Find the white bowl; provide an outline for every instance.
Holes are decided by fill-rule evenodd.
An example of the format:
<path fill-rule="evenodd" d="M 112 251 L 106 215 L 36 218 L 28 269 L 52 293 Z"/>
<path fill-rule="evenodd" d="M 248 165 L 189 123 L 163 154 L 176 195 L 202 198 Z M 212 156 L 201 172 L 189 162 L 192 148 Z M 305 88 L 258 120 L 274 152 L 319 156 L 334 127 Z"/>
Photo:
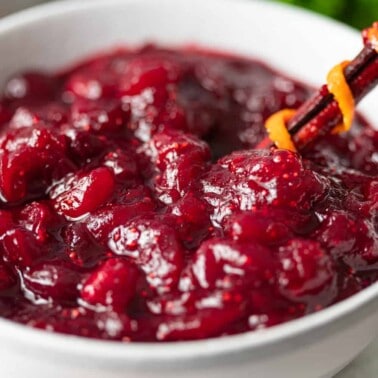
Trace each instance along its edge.
<path fill-rule="evenodd" d="M 321 84 L 328 69 L 341 60 L 353 57 L 362 46 L 357 32 L 334 22 L 303 11 L 266 2 L 235 0 L 93 0 L 88 2 L 68 1 L 46 5 L 10 17 L 0 22 L 0 86 L 9 74 L 24 68 L 36 67 L 54 71 L 90 53 L 119 44 L 137 44 L 147 40 L 176 45 L 193 42 L 260 58 L 284 72 L 315 85 Z M 330 377 L 352 360 L 376 336 L 378 325 L 378 283 L 358 294 L 321 312 L 270 329 L 210 340 L 164 344 L 125 344 L 90 340 L 38 331 L 0 319 L 0 375 L 5 378 L 118 378 L 221 377 L 295 378 Z M 377 93 L 373 93 L 362 106 L 365 114 L 378 125 L 376 107 Z"/>

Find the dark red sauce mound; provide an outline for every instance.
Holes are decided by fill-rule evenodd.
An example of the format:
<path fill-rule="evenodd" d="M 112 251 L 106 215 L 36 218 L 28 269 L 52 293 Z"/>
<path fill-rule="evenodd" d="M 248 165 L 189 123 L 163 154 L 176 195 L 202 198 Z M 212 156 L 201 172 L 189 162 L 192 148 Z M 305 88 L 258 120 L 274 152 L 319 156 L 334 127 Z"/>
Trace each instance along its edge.
<path fill-rule="evenodd" d="M 5 87 L 0 105 L 1 143 L 0 156 L 0 314 L 9 319 L 42 329 L 103 339 L 142 341 L 199 339 L 268 327 L 320 310 L 361 290 L 376 280 L 378 275 L 378 133 L 362 121 L 347 135 L 329 137 L 301 156 L 284 150 L 258 151 L 252 149 L 265 136 L 263 124 L 268 115 L 284 107 L 296 108 L 309 96 L 309 89 L 275 72 L 258 62 L 204 51 L 175 51 L 147 46 L 137 51 L 122 50 L 93 59 L 66 73 L 54 76 L 31 71 L 12 78 Z"/>

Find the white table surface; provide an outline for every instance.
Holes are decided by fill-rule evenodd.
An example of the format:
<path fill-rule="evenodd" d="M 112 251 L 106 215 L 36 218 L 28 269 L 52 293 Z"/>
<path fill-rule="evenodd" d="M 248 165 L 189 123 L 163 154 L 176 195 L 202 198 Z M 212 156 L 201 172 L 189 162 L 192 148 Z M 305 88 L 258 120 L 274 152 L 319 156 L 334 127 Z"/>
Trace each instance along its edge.
<path fill-rule="evenodd" d="M 378 338 L 374 343 L 369 346 L 361 355 L 354 360 L 351 364 L 334 378 L 378 378 Z M 353 342 L 353 340 L 350 341 Z"/>
<path fill-rule="evenodd" d="M 347 367 L 334 378 L 378 378 L 378 339 L 371 345 L 357 358 Z M 43 2 L 43 0 L 0 0 L 0 16 L 15 10 L 21 9 L 22 7 L 32 5 L 30 4 Z"/>

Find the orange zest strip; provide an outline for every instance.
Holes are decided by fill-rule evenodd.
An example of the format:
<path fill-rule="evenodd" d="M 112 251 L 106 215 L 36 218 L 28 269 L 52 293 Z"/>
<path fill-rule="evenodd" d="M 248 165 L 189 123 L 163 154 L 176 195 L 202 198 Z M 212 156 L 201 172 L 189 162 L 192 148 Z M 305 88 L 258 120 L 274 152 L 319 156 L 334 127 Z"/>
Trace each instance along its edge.
<path fill-rule="evenodd" d="M 367 38 L 371 45 L 376 51 L 378 54 L 378 23 L 374 23 L 373 27 L 367 29 Z"/>
<path fill-rule="evenodd" d="M 343 122 L 335 127 L 334 133 L 338 133 L 348 131 L 352 125 L 354 114 L 355 103 L 353 95 L 347 82 L 344 73 L 344 69 L 349 63 L 349 61 L 344 61 L 331 69 L 327 76 L 327 82 L 328 90 L 334 97 L 337 102 L 343 118 Z"/>
<path fill-rule="evenodd" d="M 265 127 L 268 133 L 269 137 L 276 146 L 278 148 L 286 149 L 295 152 L 297 151 L 290 134 L 286 126 L 286 122 L 291 119 L 296 112 L 296 110 L 292 109 L 284 109 L 275 113 L 268 118 L 265 123 Z"/>

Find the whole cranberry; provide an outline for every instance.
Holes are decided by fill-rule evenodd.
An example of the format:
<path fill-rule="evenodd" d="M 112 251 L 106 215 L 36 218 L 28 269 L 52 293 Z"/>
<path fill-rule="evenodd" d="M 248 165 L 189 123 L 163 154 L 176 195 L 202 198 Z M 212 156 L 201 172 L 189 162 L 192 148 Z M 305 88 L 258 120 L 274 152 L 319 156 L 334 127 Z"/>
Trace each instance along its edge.
<path fill-rule="evenodd" d="M 373 220 L 361 219 L 352 215 L 343 210 L 335 211 L 327 213 L 322 226 L 316 233 L 318 240 L 336 257 L 342 260 L 348 266 L 355 271 L 363 271 L 373 269 L 377 266 L 378 262 L 377 235 L 377 231 Z"/>
<path fill-rule="evenodd" d="M 57 183 L 50 189 L 49 194 L 57 211 L 69 219 L 79 218 L 89 213 L 93 212 L 102 205 L 104 205 L 114 192 L 115 184 L 115 180 L 113 172 L 109 168 L 101 167 L 88 172 L 81 172 L 74 174 L 70 174 Z"/>
<path fill-rule="evenodd" d="M 45 104 L 40 104 L 33 106 L 21 106 L 17 108 L 12 117 L 8 125 L 9 129 L 17 129 L 33 127 L 39 124 L 43 124 L 47 127 L 56 128 L 63 126 L 67 122 L 68 118 L 67 111 L 66 107 L 61 104 L 57 102 L 52 102 Z"/>
<path fill-rule="evenodd" d="M 282 295 L 292 301 L 297 302 L 303 302 L 313 310 L 319 306 L 324 306 L 332 301 L 337 294 L 335 264 L 333 260 L 321 247 L 319 243 L 313 241 L 300 239 L 292 239 L 284 246 L 280 247 L 278 256 L 280 261 L 277 280 L 279 290 Z"/>
<path fill-rule="evenodd" d="M 56 213 L 50 204 L 46 201 L 42 201 L 40 202 L 33 202 L 25 206 L 21 212 L 20 211 L 19 220 L 20 224 L 27 229 L 33 232 L 37 240 L 43 242 L 47 242 L 51 236 L 59 230 L 63 223 L 63 219 Z"/>
<path fill-rule="evenodd" d="M 187 248 L 191 249 L 198 248 L 200 243 L 214 231 L 211 221 L 210 216 L 211 211 L 208 204 L 203 200 L 198 198 L 197 194 L 193 191 L 190 191 L 168 208 L 168 214 L 172 216 L 169 218 L 165 218 L 167 223 L 171 224 L 177 231 L 181 240 Z"/>
<path fill-rule="evenodd" d="M 74 222 L 76 223 L 71 223 L 62 229 L 61 233 L 61 237 L 63 240 L 66 247 L 65 249 L 66 253 L 72 262 L 80 267 L 92 268 L 98 264 L 106 255 L 106 250 L 101 246 L 97 242 L 89 231 L 84 223 Z"/>
<path fill-rule="evenodd" d="M 178 79 L 180 75 L 180 67 L 171 60 L 167 60 L 156 58 L 142 57 L 144 58 L 135 58 L 128 63 L 121 79 L 119 86 L 119 96 L 130 96 L 139 94 L 144 90 L 151 88 L 155 89 L 170 84 L 175 83 Z"/>
<path fill-rule="evenodd" d="M 277 220 L 274 216 L 258 211 L 253 212 L 242 212 L 231 215 L 226 221 L 225 228 L 226 233 L 231 236 L 234 240 L 238 240 L 246 242 L 253 242 L 253 241 L 268 245 L 282 243 L 292 236 L 292 234 L 288 226 L 278 218 Z"/>
<path fill-rule="evenodd" d="M 159 198 L 163 203 L 168 204 L 175 202 L 184 195 L 194 181 L 206 170 L 208 161 L 210 157 L 210 153 L 207 145 L 196 137 L 176 131 L 170 130 L 155 134 L 151 142 L 151 152 L 152 158 L 159 170 L 155 179 L 155 188 L 159 194 Z"/>
<path fill-rule="evenodd" d="M 129 118 L 129 114 L 127 110 L 125 112 L 122 108 L 122 105 L 120 101 L 102 100 L 94 101 L 82 99 L 78 99 L 71 107 L 71 117 L 72 127 L 89 132 L 89 131 L 99 133 L 118 132 L 125 126 Z"/>
<path fill-rule="evenodd" d="M 223 158 L 206 173 L 201 180 L 203 196 L 208 203 L 213 206 L 213 222 L 218 225 L 222 225 L 228 215 L 241 211 L 253 211 L 263 208 L 281 208 L 303 212 L 308 212 L 314 203 L 324 197 L 327 186 L 327 179 L 306 168 L 298 155 L 286 150 L 264 151 L 246 150 L 233 153 Z"/>
<path fill-rule="evenodd" d="M 138 191 L 139 195 L 135 196 L 131 202 L 125 202 L 125 195 L 122 200 L 123 204 L 109 204 L 97 210 L 84 220 L 86 226 L 91 234 L 95 239 L 98 242 L 104 246 L 108 245 L 110 239 L 110 235 L 113 230 L 118 227 L 126 224 L 134 218 L 142 215 L 151 213 L 156 207 L 155 203 L 145 191 Z"/>
<path fill-rule="evenodd" d="M 202 339 L 211 337 L 229 329 L 231 325 L 242 317 L 242 314 L 239 307 L 235 306 L 229 306 L 231 307 L 222 308 L 204 309 L 199 311 L 194 315 L 183 315 L 168 317 L 164 317 L 158 324 L 155 337 L 159 341 L 189 340 Z"/>
<path fill-rule="evenodd" d="M 31 269 L 24 273 L 23 278 L 25 287 L 32 292 L 35 296 L 47 300 L 52 300 L 59 303 L 75 303 L 78 295 L 78 287 L 83 279 L 83 275 L 74 265 L 60 261 L 46 261 L 34 265 Z"/>
<path fill-rule="evenodd" d="M 211 239 L 204 242 L 196 252 L 192 259 L 186 267 L 180 279 L 180 290 L 184 291 L 200 289 L 229 289 L 235 287 L 241 287 L 256 288 L 266 284 L 273 284 L 276 265 L 272 252 L 268 249 L 256 243 L 237 243 L 232 241 L 219 239 Z"/>
<path fill-rule="evenodd" d="M 81 290 L 81 298 L 91 305 L 109 308 L 119 312 L 124 311 L 126 307 L 135 294 L 136 284 L 139 273 L 135 265 L 123 258 L 110 258 L 100 265 L 88 278 L 84 283 Z"/>
<path fill-rule="evenodd" d="M 116 78 L 112 75 L 107 75 L 96 69 L 89 70 L 80 70 L 72 74 L 66 79 L 63 91 L 63 100 L 70 102 L 82 99 L 85 99 L 93 101 L 113 97 L 116 92 Z"/>
<path fill-rule="evenodd" d="M 9 229 L 3 237 L 1 244 L 3 248 L 4 258 L 7 262 L 21 269 L 25 269 L 33 265 L 34 261 L 46 253 L 43 247 L 37 241 L 35 237 L 31 232 L 20 227 Z"/>
<path fill-rule="evenodd" d="M 26 199 L 32 197 L 44 195 L 47 188 L 54 177 L 60 177 L 73 168 L 73 163 L 66 157 L 67 145 L 67 140 L 65 136 L 57 135 L 54 131 L 50 130 L 43 125 L 36 125 L 32 128 L 24 128 L 8 133 L 0 142 L 2 150 L 0 154 L 0 190 L 3 201 L 10 202 L 18 202 Z"/>
<path fill-rule="evenodd" d="M 138 178 L 140 178 L 140 174 L 137 155 L 135 153 L 132 149 L 120 148 L 115 148 L 107 153 L 103 158 L 102 164 L 112 169 L 116 179 L 124 184 L 137 181 Z"/>
<path fill-rule="evenodd" d="M 18 101 L 20 100 L 32 102 L 36 102 L 42 100 L 50 100 L 54 98 L 57 85 L 56 79 L 44 73 L 33 71 L 35 72 L 27 72 L 16 75 L 10 78 L 6 84 L 4 92 L 6 99 L 12 101 Z"/>
<path fill-rule="evenodd" d="M 183 251 L 177 236 L 175 230 L 156 219 L 150 219 L 141 217 L 123 225 L 119 226 L 113 229 L 110 235 L 109 244 L 110 249 L 117 255 L 127 257 L 133 261 L 143 270 L 146 275 L 146 279 L 150 286 L 160 292 L 164 292 L 176 287 L 183 265 Z"/>

